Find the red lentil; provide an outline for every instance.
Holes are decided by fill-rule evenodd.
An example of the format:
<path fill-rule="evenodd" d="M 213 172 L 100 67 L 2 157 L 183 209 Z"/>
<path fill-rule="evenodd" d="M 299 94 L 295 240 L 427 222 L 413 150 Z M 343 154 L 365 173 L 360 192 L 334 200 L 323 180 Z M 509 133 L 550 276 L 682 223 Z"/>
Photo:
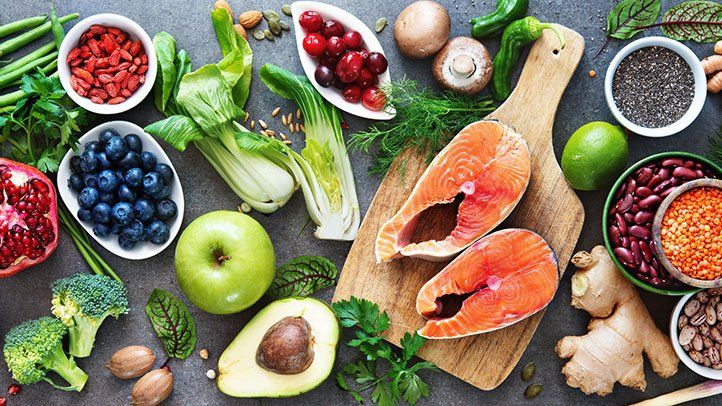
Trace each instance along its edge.
<path fill-rule="evenodd" d="M 703 280 L 711 280 L 722 277 L 722 189 L 704 187 L 693 189 L 679 196 L 672 202 L 664 216 L 661 231 L 661 239 L 664 252 L 671 263 L 683 273 L 693 278 Z"/>

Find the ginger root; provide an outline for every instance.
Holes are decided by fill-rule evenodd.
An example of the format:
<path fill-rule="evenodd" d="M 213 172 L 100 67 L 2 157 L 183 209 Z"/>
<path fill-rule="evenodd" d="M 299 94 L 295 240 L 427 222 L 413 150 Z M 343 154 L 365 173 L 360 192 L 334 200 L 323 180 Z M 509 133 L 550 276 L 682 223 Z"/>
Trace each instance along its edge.
<path fill-rule="evenodd" d="M 617 269 L 611 258 L 603 246 L 596 246 L 591 253 L 581 251 L 573 256 L 572 263 L 580 269 L 572 277 L 572 306 L 586 311 L 593 317 L 588 326 L 588 333 L 583 336 L 566 336 L 557 343 L 556 352 L 562 358 L 571 358 L 562 369 L 568 386 L 580 388 L 585 394 L 607 395 L 612 392 L 615 382 L 640 390 L 646 389 L 642 352 L 646 353 L 654 372 L 665 378 L 676 374 L 679 360 L 668 337 L 657 328 L 634 287 Z"/>
<path fill-rule="evenodd" d="M 722 89 L 722 40 L 715 43 L 714 48 L 714 55 L 704 58 L 701 63 L 705 73 L 708 77 L 707 88 L 710 93 L 719 93 Z"/>

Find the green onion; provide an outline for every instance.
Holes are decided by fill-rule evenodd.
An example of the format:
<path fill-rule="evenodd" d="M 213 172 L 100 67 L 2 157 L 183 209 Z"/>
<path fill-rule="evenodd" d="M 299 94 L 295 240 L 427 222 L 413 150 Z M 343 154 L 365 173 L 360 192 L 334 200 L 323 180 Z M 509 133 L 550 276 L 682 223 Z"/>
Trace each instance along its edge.
<path fill-rule="evenodd" d="M 675 405 L 694 400 L 708 397 L 720 394 L 722 393 L 722 381 L 717 381 L 711 380 L 687 388 L 681 389 L 676 391 L 634 404 L 633 406 L 652 406 Z"/>
<path fill-rule="evenodd" d="M 48 33 L 51 29 L 51 22 L 48 21 L 38 26 L 31 30 L 10 39 L 0 44 L 0 56 L 8 54 L 26 45 Z M 80 14 L 74 13 L 62 17 L 58 20 L 60 25 L 78 18 Z"/>
<path fill-rule="evenodd" d="M 51 42 L 33 51 L 11 63 L 1 68 L 0 69 L 0 76 L 4 75 L 8 73 L 13 72 L 18 69 L 35 60 L 46 55 L 50 52 L 57 48 L 54 42 Z"/>
<path fill-rule="evenodd" d="M 0 89 L 5 88 L 9 86 L 15 81 L 21 78 L 25 74 L 31 71 L 35 68 L 39 66 L 44 65 L 50 62 L 55 59 L 57 59 L 58 53 L 59 52 L 55 51 L 50 54 L 36 60 L 12 72 L 0 76 Z"/>
<path fill-rule="evenodd" d="M 0 26 L 0 38 L 4 37 L 11 34 L 24 29 L 30 29 L 35 27 L 43 23 L 47 19 L 47 15 L 41 15 L 39 16 L 27 18 L 13 22 Z"/>

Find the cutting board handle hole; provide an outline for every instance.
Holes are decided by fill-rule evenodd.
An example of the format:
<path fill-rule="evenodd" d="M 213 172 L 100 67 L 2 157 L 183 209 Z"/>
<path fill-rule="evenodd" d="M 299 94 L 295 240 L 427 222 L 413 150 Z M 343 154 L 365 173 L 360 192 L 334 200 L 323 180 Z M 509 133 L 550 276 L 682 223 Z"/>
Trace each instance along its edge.
<path fill-rule="evenodd" d="M 558 55 L 560 51 L 559 49 L 554 49 L 553 52 L 554 55 Z"/>

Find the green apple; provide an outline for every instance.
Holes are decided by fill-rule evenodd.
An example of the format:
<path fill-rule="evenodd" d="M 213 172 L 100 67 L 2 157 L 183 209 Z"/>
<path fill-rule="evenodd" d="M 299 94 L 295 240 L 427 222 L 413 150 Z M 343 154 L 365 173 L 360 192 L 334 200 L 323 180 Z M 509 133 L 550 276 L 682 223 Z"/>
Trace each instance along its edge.
<path fill-rule="evenodd" d="M 273 245 L 268 235 L 262 226 L 248 215 L 234 211 L 214 211 L 197 218 L 187 226 L 180 236 L 175 253 L 175 271 L 181 290 L 194 305 L 207 312 L 215 314 L 229 314 L 239 312 L 249 307 L 259 300 L 273 281 L 275 272 L 275 259 Z"/>

